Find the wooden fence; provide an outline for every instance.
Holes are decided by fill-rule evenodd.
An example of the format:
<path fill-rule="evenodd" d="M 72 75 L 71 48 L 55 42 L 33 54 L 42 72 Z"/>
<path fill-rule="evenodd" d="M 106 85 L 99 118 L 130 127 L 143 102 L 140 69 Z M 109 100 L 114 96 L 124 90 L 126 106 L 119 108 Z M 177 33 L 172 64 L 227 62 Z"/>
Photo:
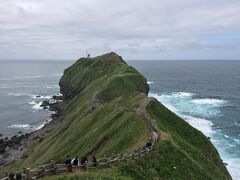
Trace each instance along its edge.
<path fill-rule="evenodd" d="M 152 150 L 153 146 L 142 148 L 141 148 L 132 152 L 133 153 L 117 154 L 113 155 L 109 157 L 104 157 L 98 160 L 96 164 L 89 162 L 86 163 L 78 166 L 71 165 L 69 166 L 65 164 L 61 163 L 57 164 L 53 163 L 41 165 L 38 167 L 33 169 L 29 169 L 25 168 L 21 171 L 13 173 L 12 175 L 12 179 L 27 180 L 32 179 L 36 179 L 44 177 L 46 175 L 55 175 L 64 172 L 73 172 L 82 170 L 86 170 L 96 168 L 100 168 L 98 169 L 104 168 L 108 168 L 116 165 L 122 162 L 126 162 L 128 160 L 132 159 L 136 159 L 148 153 Z M 7 180 L 11 179 L 11 172 L 9 175 L 6 171 L 6 177 L 1 180 Z"/>
<path fill-rule="evenodd" d="M 58 174 L 62 172 L 72 172 L 80 170 L 86 170 L 94 168 L 107 168 L 132 159 L 136 159 L 150 152 L 153 148 L 158 140 L 160 135 L 160 131 L 157 125 L 156 124 L 155 120 L 151 119 L 147 114 L 141 114 L 142 117 L 146 122 L 149 128 L 151 133 L 150 134 L 148 140 L 149 145 L 145 145 L 145 146 L 136 150 L 130 153 L 120 154 L 116 154 L 109 157 L 106 156 L 102 158 L 97 161 L 97 164 L 93 164 L 92 162 L 86 162 L 85 164 L 78 166 L 68 166 L 65 164 L 57 164 L 53 163 L 41 165 L 39 167 L 32 169 L 23 168 L 23 170 L 18 172 L 12 173 L 12 179 L 26 180 L 37 179 L 45 176 L 46 175 L 54 175 Z M 7 180 L 11 179 L 11 173 L 6 172 L 6 177 L 1 180 Z"/>

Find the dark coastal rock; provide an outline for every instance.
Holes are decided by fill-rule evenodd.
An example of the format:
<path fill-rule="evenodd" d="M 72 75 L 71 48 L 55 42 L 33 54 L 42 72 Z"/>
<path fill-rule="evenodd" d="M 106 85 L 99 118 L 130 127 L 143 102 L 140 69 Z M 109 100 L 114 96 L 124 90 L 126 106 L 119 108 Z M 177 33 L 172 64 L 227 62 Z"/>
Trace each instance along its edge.
<path fill-rule="evenodd" d="M 12 150 L 18 150 L 20 149 L 22 145 L 22 141 L 26 139 L 27 138 L 29 134 L 23 134 L 21 135 L 15 135 L 10 138 L 7 137 L 3 139 L 0 139 L 0 166 L 5 165 L 8 161 L 8 157 L 12 154 L 9 154 L 9 151 Z"/>
<path fill-rule="evenodd" d="M 2 139 L 0 139 L 0 154 L 4 153 L 6 148 L 6 145 L 4 140 Z"/>
<path fill-rule="evenodd" d="M 226 166 L 228 166 L 228 163 L 224 162 L 222 163 Z"/>
<path fill-rule="evenodd" d="M 53 120 L 59 119 L 60 118 L 62 114 L 60 113 L 54 113 L 50 115 Z"/>
<path fill-rule="evenodd" d="M 20 130 L 17 135 L 15 135 L 10 138 L 6 137 L 0 139 L 0 166 L 4 166 L 8 164 L 13 162 L 13 158 L 8 158 L 10 157 L 21 158 L 26 158 L 26 156 L 24 157 L 24 153 L 26 150 L 27 146 L 33 142 L 33 140 L 38 140 L 38 138 L 40 143 L 43 139 L 43 135 L 44 136 L 51 131 L 51 129 L 57 126 L 54 124 L 61 122 L 62 118 L 62 96 L 60 95 L 54 95 L 50 101 L 46 100 L 42 102 L 41 106 L 43 109 L 48 110 L 53 112 L 50 116 L 52 119 L 52 121 L 46 123 L 42 129 L 29 133 L 28 133 L 23 134 Z M 18 154 L 22 154 L 22 157 L 17 155 Z M 38 97 L 42 97 L 40 96 L 35 96 Z M 0 134 L 1 138 L 2 134 Z"/>
<path fill-rule="evenodd" d="M 49 101 L 43 101 L 41 105 L 39 106 L 41 107 L 45 107 L 50 105 Z"/>
<path fill-rule="evenodd" d="M 225 167 L 219 161 L 219 157 L 216 151 L 207 138 L 201 133 L 190 126 L 166 108 L 156 100 L 147 98 L 143 93 L 148 94 L 149 88 L 146 79 L 131 67 L 127 67 L 121 57 L 114 53 L 108 53 L 95 59 L 89 58 L 83 58 L 81 64 L 76 61 L 76 67 L 72 66 L 65 71 L 60 87 L 64 98 L 64 102 L 58 102 L 57 97 L 53 97 L 52 100 L 43 102 L 42 107 L 55 112 L 51 114 L 52 121 L 47 122 L 43 128 L 30 134 L 30 138 L 22 139 L 26 145 L 18 147 L 14 142 L 22 143 L 18 141 L 18 136 L 10 138 L 7 145 L 3 140 L 5 151 L 15 148 L 22 152 L 35 143 L 37 144 L 30 149 L 30 153 L 24 153 L 16 157 L 15 153 L 7 155 L 13 159 L 30 157 L 25 162 L 32 164 L 43 163 L 52 159 L 56 159 L 55 163 L 59 163 L 57 159 L 69 150 L 71 153 L 74 148 L 79 154 L 79 143 L 72 142 L 78 142 L 81 137 L 77 132 L 86 131 L 87 138 L 85 139 L 82 151 L 88 152 L 91 156 L 110 149 L 115 151 L 119 147 L 119 153 L 126 152 L 131 148 L 135 154 L 142 151 L 145 147 L 133 150 L 140 145 L 138 139 L 146 139 L 150 129 L 154 129 L 146 146 L 153 150 L 147 155 L 131 162 L 122 163 L 120 171 L 128 169 L 131 174 L 123 174 L 131 176 L 133 171 L 136 176 L 144 174 L 143 179 L 147 179 L 164 167 L 166 172 L 171 172 L 161 174 L 162 178 L 172 178 L 187 179 L 191 175 L 192 179 L 213 179 L 217 177 L 220 179 L 231 179 L 228 175 Z M 73 101 L 69 100 L 91 84 L 95 85 L 90 87 L 90 92 L 77 97 Z M 89 108 L 96 108 L 97 103 L 106 103 L 106 109 L 93 112 Z M 159 135 L 154 131 L 162 126 L 166 132 L 162 133 L 158 143 Z M 71 112 L 64 111 L 64 115 L 72 118 L 66 118 L 59 128 L 60 123 L 63 118 L 63 104 L 65 109 L 71 109 Z M 100 131 L 96 132 L 96 124 L 107 124 Z M 91 83 L 98 77 L 102 77 L 107 77 L 99 82 L 103 84 L 97 83 Z M 111 70 L 118 67 L 124 72 L 119 74 Z M 66 129 L 70 138 L 70 141 L 62 141 L 66 136 Z M 87 122 L 97 121 L 97 123 L 89 123 L 87 129 L 85 125 L 80 123 Z M 131 133 L 131 141 L 125 139 L 128 132 Z M 99 140 L 98 144 L 92 146 L 96 139 L 96 135 Z M 93 90 L 98 95 L 88 96 Z M 125 142 L 126 149 L 122 149 L 123 145 L 118 142 Z M 75 102 L 77 99 L 77 103 L 72 106 L 68 106 L 71 102 Z M 5 164 L 10 158 L 2 158 Z M 88 69 L 90 71 L 81 74 L 82 70 Z M 49 136 L 49 132 L 53 132 L 54 136 Z M 121 141 L 115 141 L 117 136 Z M 58 142 L 56 147 L 52 142 Z M 119 97 L 123 100 L 114 100 Z M 135 123 L 141 127 L 136 128 Z M 44 158 L 38 158 L 39 154 Z M 109 83 L 104 85 L 104 81 Z M 88 100 L 92 100 L 91 105 Z M 153 146 L 156 142 L 158 146 Z M 131 107 L 126 104 L 132 104 Z M 123 117 L 127 117 L 127 121 Z M 81 122 L 77 120 L 81 118 Z M 115 129 L 119 127 L 119 131 Z"/>
<path fill-rule="evenodd" d="M 63 98 L 62 95 L 55 95 L 51 98 L 54 100 L 60 101 L 64 99 Z"/>
<path fill-rule="evenodd" d="M 59 82 L 60 90 L 60 91 L 63 95 L 63 99 L 68 100 L 66 99 L 71 99 L 80 92 L 84 90 L 84 88 L 85 88 L 83 84 L 79 84 L 78 86 L 74 88 L 64 82 L 65 81 L 61 78 Z"/>
<path fill-rule="evenodd" d="M 40 98 L 42 96 L 38 95 L 37 94 L 36 98 Z"/>

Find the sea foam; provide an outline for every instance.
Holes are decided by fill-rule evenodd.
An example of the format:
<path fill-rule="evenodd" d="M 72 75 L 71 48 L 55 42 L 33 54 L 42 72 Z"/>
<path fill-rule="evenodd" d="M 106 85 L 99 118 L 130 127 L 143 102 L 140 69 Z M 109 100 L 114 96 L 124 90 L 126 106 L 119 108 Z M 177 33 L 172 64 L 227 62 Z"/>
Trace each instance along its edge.
<path fill-rule="evenodd" d="M 44 127 L 44 125 L 48 122 L 50 121 L 45 121 L 47 122 L 44 122 L 38 125 L 33 125 L 35 126 L 28 124 L 13 124 L 8 126 L 8 128 L 20 129 L 29 130 L 35 130 L 33 131 L 39 130 Z"/>
<path fill-rule="evenodd" d="M 227 101 L 219 99 L 210 99 L 207 98 L 203 99 L 195 99 L 190 102 L 192 102 L 196 104 L 205 105 L 220 106 L 221 106 L 227 103 Z"/>
<path fill-rule="evenodd" d="M 7 127 L 11 128 L 24 129 L 29 129 L 30 127 L 30 125 L 28 124 L 12 124 L 14 125 L 10 125 Z"/>
<path fill-rule="evenodd" d="M 214 124 L 209 120 L 202 118 L 198 118 L 191 116 L 183 116 L 185 115 L 181 116 L 193 127 L 197 129 L 202 132 L 203 132 L 204 135 L 208 136 L 208 137 L 213 135 L 214 131 L 212 128 L 212 127 Z"/>
<path fill-rule="evenodd" d="M 240 147 L 240 140 L 225 134 L 220 130 L 214 129 L 214 123 L 209 119 L 215 118 L 221 115 L 220 108 L 224 106 L 228 106 L 229 102 L 225 100 L 219 99 L 208 98 L 198 99 L 194 99 L 194 94 L 185 92 L 176 92 L 168 94 L 158 94 L 149 92 L 149 96 L 154 97 L 169 109 L 181 117 L 193 127 L 197 129 L 202 132 L 205 136 L 210 137 L 212 142 L 218 150 L 224 162 L 228 164 L 227 168 L 229 171 L 233 179 L 240 179 L 240 154 L 237 154 L 238 150 Z"/>
<path fill-rule="evenodd" d="M 146 82 L 150 85 L 155 83 L 154 82 L 150 81 Z"/>
<path fill-rule="evenodd" d="M 49 95 L 44 96 L 40 95 L 29 95 L 34 99 L 51 99 L 53 97 Z"/>
<path fill-rule="evenodd" d="M 26 93 L 7 93 L 8 96 L 17 96 L 15 97 L 20 96 L 26 96 L 28 94 Z"/>
<path fill-rule="evenodd" d="M 32 109 L 37 110 L 42 110 L 43 108 L 41 106 L 42 102 L 38 102 L 32 101 L 27 104 L 33 105 L 32 108 Z"/>

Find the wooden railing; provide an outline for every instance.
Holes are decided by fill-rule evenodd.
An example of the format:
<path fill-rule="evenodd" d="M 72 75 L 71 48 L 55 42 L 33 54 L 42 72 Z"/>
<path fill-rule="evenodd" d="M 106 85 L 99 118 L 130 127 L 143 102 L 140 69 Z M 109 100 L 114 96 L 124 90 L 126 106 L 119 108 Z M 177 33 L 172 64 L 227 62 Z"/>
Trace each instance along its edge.
<path fill-rule="evenodd" d="M 159 138 L 160 134 L 160 130 L 156 124 L 155 120 L 149 117 L 147 113 L 142 113 L 141 116 L 145 121 L 149 128 L 151 132 L 149 136 L 148 141 L 151 145 L 146 145 L 143 147 L 128 153 L 122 154 L 116 154 L 109 157 L 105 156 L 102 158 L 98 160 L 96 164 L 94 164 L 91 162 L 87 162 L 83 165 L 77 166 L 72 165 L 68 166 L 65 164 L 57 164 L 53 163 L 41 165 L 39 167 L 32 169 L 28 169 L 24 168 L 23 171 L 15 172 L 14 175 L 15 173 L 14 179 L 16 179 L 17 175 L 21 176 L 21 180 L 37 179 L 45 176 L 46 175 L 55 175 L 62 172 L 73 172 L 79 170 L 86 170 L 94 168 L 107 168 L 132 159 L 136 159 L 150 152 L 154 147 Z M 7 180 L 11 179 L 7 171 L 6 173 L 6 177 L 1 180 Z"/>
<path fill-rule="evenodd" d="M 17 176 L 23 180 L 36 179 L 44 177 L 46 175 L 55 175 L 64 172 L 73 172 L 81 170 L 86 170 L 96 168 L 100 168 L 98 169 L 104 168 L 108 168 L 116 165 L 122 162 L 126 162 L 128 160 L 132 159 L 136 159 L 148 153 L 152 150 L 153 146 L 149 146 L 151 147 L 147 147 L 136 150 L 131 153 L 120 154 L 116 154 L 109 157 L 104 157 L 98 160 L 96 164 L 89 162 L 86 163 L 78 166 L 70 165 L 71 166 L 62 163 L 56 164 L 53 163 L 41 165 L 39 167 L 32 169 L 28 169 L 24 168 L 23 171 L 15 172 L 14 175 L 14 179 L 18 178 L 17 177 Z M 6 172 L 6 177 L 1 180 L 9 180 L 11 175 Z"/>

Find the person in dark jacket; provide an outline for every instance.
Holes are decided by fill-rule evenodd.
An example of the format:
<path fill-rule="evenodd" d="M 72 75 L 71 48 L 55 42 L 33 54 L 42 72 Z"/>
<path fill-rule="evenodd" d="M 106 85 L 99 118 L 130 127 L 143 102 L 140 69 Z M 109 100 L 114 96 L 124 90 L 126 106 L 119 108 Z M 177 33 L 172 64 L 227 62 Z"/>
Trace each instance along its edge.
<path fill-rule="evenodd" d="M 86 162 L 87 164 L 87 157 L 83 157 L 81 160 L 81 164 L 84 165 Z"/>
<path fill-rule="evenodd" d="M 85 170 L 86 170 L 87 162 L 87 160 L 88 162 L 87 157 L 83 157 L 81 160 L 82 169 Z"/>
<path fill-rule="evenodd" d="M 9 177 L 10 180 L 14 180 L 15 174 L 16 173 L 10 173 L 8 177 Z"/>
<path fill-rule="evenodd" d="M 97 165 L 97 161 L 95 156 L 93 156 L 92 159 L 92 163 L 95 168 Z"/>
<path fill-rule="evenodd" d="M 71 163 L 71 159 L 70 156 L 67 156 L 67 160 L 66 158 L 65 163 L 68 167 Z"/>
<path fill-rule="evenodd" d="M 68 155 L 66 160 L 65 161 L 65 165 L 67 166 L 68 172 L 72 172 L 72 168 L 71 159 L 69 155 Z"/>
<path fill-rule="evenodd" d="M 71 163 L 75 166 L 78 166 L 79 164 L 79 159 L 77 155 L 72 161 Z"/>
<path fill-rule="evenodd" d="M 147 148 L 150 148 L 152 145 L 151 141 L 149 139 L 146 145 Z"/>
<path fill-rule="evenodd" d="M 16 180 L 22 180 L 22 177 L 21 173 L 17 173 L 16 176 Z"/>

